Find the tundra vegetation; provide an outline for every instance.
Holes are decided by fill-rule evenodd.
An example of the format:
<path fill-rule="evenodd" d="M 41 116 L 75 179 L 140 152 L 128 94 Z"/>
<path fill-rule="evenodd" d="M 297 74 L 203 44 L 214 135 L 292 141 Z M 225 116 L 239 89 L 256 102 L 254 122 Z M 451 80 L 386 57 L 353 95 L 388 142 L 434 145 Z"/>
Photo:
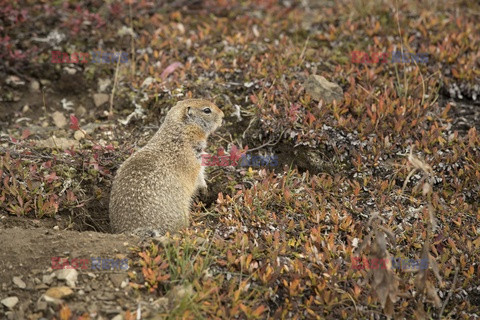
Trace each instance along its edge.
<path fill-rule="evenodd" d="M 93 236 L 100 246 L 111 249 L 108 218 L 108 197 L 112 179 L 119 165 L 154 134 L 170 106 L 187 97 L 210 99 L 224 110 L 226 123 L 209 141 L 209 155 L 224 147 L 225 153 L 251 151 L 258 155 L 278 154 L 278 166 L 262 167 L 222 166 L 207 167 L 209 194 L 199 196 L 192 208 L 191 226 L 180 233 L 132 245 L 126 256 L 130 261 L 125 283 L 108 297 L 93 294 L 108 287 L 114 278 L 91 277 L 79 269 L 82 286 L 64 289 L 68 298 L 47 307 L 36 302 L 51 284 L 43 282 L 26 293 L 11 283 L 11 274 L 29 267 L 25 261 L 2 269 L 0 299 L 17 295 L 22 303 L 6 299 L 0 314 L 19 312 L 32 319 L 36 316 L 66 320 L 108 318 L 114 315 L 107 304 L 120 306 L 124 318 L 211 319 L 471 319 L 480 313 L 480 129 L 479 92 L 480 4 L 476 1 L 353 0 L 327 1 L 234 0 L 174 1 L 0 1 L 0 198 L 1 236 L 14 226 L 32 233 L 44 229 L 42 236 L 62 235 L 65 244 Z M 52 51 L 69 53 L 99 51 L 128 53 L 128 63 L 51 63 Z M 428 62 L 361 64 L 351 62 L 352 50 L 367 52 L 411 52 L 428 54 Z M 316 101 L 303 84 L 310 75 L 320 75 L 340 86 L 343 98 L 330 102 Z M 428 268 L 395 268 L 387 262 L 385 268 L 351 268 L 354 257 L 391 261 L 391 257 L 428 261 Z M 45 256 L 54 242 L 30 241 Z M 44 258 L 46 270 L 52 257 L 62 257 L 67 248 Z M 17 240 L 12 237 L 1 242 L 4 250 Z"/>

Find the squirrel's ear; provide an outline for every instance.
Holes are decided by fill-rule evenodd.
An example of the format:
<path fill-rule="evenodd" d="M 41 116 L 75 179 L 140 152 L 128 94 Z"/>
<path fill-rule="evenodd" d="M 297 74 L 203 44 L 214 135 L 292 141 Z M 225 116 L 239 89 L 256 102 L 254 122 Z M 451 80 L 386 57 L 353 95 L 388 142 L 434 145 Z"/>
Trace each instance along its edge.
<path fill-rule="evenodd" d="M 186 116 L 188 119 L 191 115 L 192 114 L 191 107 L 187 107 L 186 110 Z"/>

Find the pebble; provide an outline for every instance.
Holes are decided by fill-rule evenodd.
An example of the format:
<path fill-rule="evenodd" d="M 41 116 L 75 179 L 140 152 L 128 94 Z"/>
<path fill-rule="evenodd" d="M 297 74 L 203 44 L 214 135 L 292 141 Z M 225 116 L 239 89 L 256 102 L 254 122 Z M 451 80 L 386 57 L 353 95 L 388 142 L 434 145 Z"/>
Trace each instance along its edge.
<path fill-rule="evenodd" d="M 42 283 L 42 284 L 37 285 L 35 286 L 35 290 L 41 290 L 48 289 L 48 285 Z"/>
<path fill-rule="evenodd" d="M 78 141 L 71 139 L 62 138 L 58 138 L 54 136 L 52 136 L 48 138 L 49 139 L 35 141 L 37 142 L 36 143 L 37 147 L 44 148 L 50 148 L 54 149 L 58 148 L 63 149 L 68 149 L 72 146 L 76 147 L 80 147 Z M 55 230 L 59 230 L 59 226 L 54 226 L 53 229 Z"/>
<path fill-rule="evenodd" d="M 107 88 L 112 82 L 110 78 L 106 78 L 104 79 L 100 78 L 99 80 L 98 78 L 98 91 L 101 92 L 105 92 Z"/>
<path fill-rule="evenodd" d="M 52 282 L 55 277 L 55 273 L 51 273 L 50 275 L 43 275 L 42 280 L 43 283 L 48 285 L 52 283 Z"/>
<path fill-rule="evenodd" d="M 314 100 L 318 101 L 322 100 L 326 103 L 331 103 L 335 100 L 339 101 L 343 100 L 343 91 L 339 85 L 335 83 L 329 81 L 322 76 L 316 75 L 310 75 L 304 84 L 305 90 Z"/>
<path fill-rule="evenodd" d="M 19 277 L 13 277 L 13 283 L 19 287 L 21 289 L 25 289 L 26 287 L 26 285 L 24 281 Z"/>
<path fill-rule="evenodd" d="M 62 280 L 66 280 L 67 285 L 70 287 L 75 287 L 75 284 L 77 280 L 78 275 L 78 271 L 75 269 L 60 269 L 62 270 L 58 270 L 55 272 L 57 279 Z"/>
<path fill-rule="evenodd" d="M 30 83 L 30 87 L 29 85 L 30 91 L 35 92 L 39 92 L 40 90 L 40 85 L 38 81 L 34 80 L 31 82 Z"/>
<path fill-rule="evenodd" d="M 18 297 L 14 296 L 3 299 L 3 300 L 0 301 L 4 306 L 10 309 L 14 309 L 12 308 L 17 304 L 19 300 Z"/>
<path fill-rule="evenodd" d="M 74 293 L 72 289 L 68 287 L 64 286 L 60 287 L 53 287 L 47 290 L 45 294 L 47 296 L 51 298 L 58 299 L 66 298 L 71 296 Z"/>
<path fill-rule="evenodd" d="M 8 85 L 15 87 L 23 86 L 26 83 L 17 76 L 15 76 L 11 75 L 13 76 L 9 76 L 5 79 L 5 83 Z"/>
<path fill-rule="evenodd" d="M 44 301 L 39 301 L 41 300 L 37 301 L 36 307 L 36 311 L 45 311 L 47 308 L 47 303 Z"/>
<path fill-rule="evenodd" d="M 96 107 L 99 107 L 105 103 L 109 101 L 109 95 L 107 94 L 101 93 L 97 93 L 93 95 L 94 103 Z"/>
<path fill-rule="evenodd" d="M 121 287 L 122 283 L 125 279 L 128 276 L 125 274 L 118 273 L 120 274 L 113 273 L 115 274 L 110 274 L 109 279 L 110 277 L 110 280 L 116 288 Z"/>
<path fill-rule="evenodd" d="M 81 105 L 82 106 L 79 106 L 76 110 L 76 115 L 81 117 L 85 115 L 87 112 L 87 111 L 85 107 Z"/>
<path fill-rule="evenodd" d="M 55 126 L 59 127 L 57 128 L 62 128 L 66 126 L 67 124 L 67 120 L 63 113 L 58 111 L 55 111 L 52 115 L 52 116 Z"/>
<path fill-rule="evenodd" d="M 85 138 L 85 136 L 84 132 L 83 132 L 79 130 L 75 131 L 74 135 L 74 139 L 78 141 L 79 141 L 84 138 Z"/>

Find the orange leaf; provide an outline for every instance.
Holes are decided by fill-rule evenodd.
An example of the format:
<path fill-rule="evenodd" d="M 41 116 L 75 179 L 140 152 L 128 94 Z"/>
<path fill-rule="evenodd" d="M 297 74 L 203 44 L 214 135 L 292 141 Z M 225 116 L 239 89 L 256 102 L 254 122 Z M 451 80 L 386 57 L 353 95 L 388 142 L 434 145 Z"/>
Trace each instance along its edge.
<path fill-rule="evenodd" d="M 263 305 L 260 305 L 258 308 L 253 311 L 251 315 L 255 317 L 259 317 L 267 308 Z"/>
<path fill-rule="evenodd" d="M 65 305 L 61 307 L 60 314 L 60 319 L 63 320 L 69 320 L 72 314 L 71 311 L 68 306 Z"/>
<path fill-rule="evenodd" d="M 461 77 L 457 70 L 453 68 L 452 67 L 452 71 L 451 69 L 453 75 L 455 78 L 459 78 Z"/>

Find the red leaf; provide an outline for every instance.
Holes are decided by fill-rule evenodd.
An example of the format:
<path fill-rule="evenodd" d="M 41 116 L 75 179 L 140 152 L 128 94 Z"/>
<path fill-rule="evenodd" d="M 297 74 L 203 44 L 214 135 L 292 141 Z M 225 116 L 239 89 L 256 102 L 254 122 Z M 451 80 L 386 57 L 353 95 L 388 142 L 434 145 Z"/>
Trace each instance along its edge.
<path fill-rule="evenodd" d="M 242 150 L 238 149 L 235 145 L 233 145 L 230 152 L 230 159 L 233 166 L 237 166 L 238 165 L 238 161 L 242 156 L 242 155 L 246 154 L 247 149 L 248 151 L 248 146 L 247 146 Z"/>
<path fill-rule="evenodd" d="M 21 138 L 22 140 L 28 138 L 28 135 L 29 137 L 31 133 L 28 129 L 24 129 L 26 130 L 23 130 Z"/>
<path fill-rule="evenodd" d="M 71 113 L 70 118 L 71 123 L 70 125 L 70 129 L 74 130 L 78 130 L 80 129 L 78 124 L 78 120 L 73 113 L 72 115 Z"/>
<path fill-rule="evenodd" d="M 45 178 L 48 180 L 46 181 L 50 183 L 55 180 L 59 179 L 56 174 L 56 172 L 53 172 Z"/>

